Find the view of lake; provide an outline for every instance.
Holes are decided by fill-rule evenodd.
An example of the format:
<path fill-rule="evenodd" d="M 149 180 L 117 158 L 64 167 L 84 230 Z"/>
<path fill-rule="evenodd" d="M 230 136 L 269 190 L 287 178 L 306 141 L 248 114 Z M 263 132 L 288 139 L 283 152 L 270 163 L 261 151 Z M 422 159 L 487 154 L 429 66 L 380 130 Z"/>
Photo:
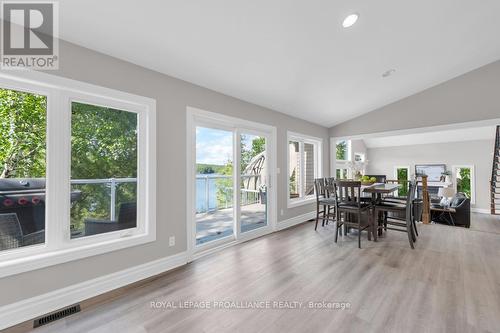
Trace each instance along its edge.
<path fill-rule="evenodd" d="M 218 174 L 196 174 L 196 213 L 202 213 L 208 210 L 213 210 L 217 208 L 217 183 L 216 185 L 217 178 L 226 177 Z M 207 198 L 207 192 L 208 194 L 208 201 Z"/>

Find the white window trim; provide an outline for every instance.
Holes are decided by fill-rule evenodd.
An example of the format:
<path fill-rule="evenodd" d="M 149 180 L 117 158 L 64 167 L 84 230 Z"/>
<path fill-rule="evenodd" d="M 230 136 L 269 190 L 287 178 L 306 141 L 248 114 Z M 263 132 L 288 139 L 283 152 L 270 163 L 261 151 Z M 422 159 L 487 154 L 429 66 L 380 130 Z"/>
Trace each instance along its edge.
<path fill-rule="evenodd" d="M 476 176 L 475 169 L 475 165 L 453 165 L 452 168 L 452 176 L 453 186 L 456 191 L 457 189 L 457 169 L 460 168 L 470 168 L 471 170 L 471 196 L 470 201 L 471 205 L 475 205 L 476 203 L 476 184 L 475 180 Z"/>
<path fill-rule="evenodd" d="M 0 251 L 0 278 L 87 257 L 105 253 L 154 241 L 156 240 L 156 101 L 152 99 L 35 71 L 13 71 L 9 73 L 0 73 L 0 86 L 4 88 L 37 93 L 47 96 L 47 117 L 46 194 L 45 243 L 11 250 Z M 133 112 L 138 114 L 138 133 L 146 133 L 138 136 L 138 219 L 136 228 L 85 237 L 70 240 L 70 204 L 69 200 L 70 186 L 70 158 L 71 100 L 76 100 Z"/>
<path fill-rule="evenodd" d="M 322 169 L 323 165 L 323 158 L 322 154 L 323 146 L 323 139 L 290 131 L 287 131 L 287 141 L 286 145 L 287 149 L 286 153 L 287 155 L 287 171 L 286 190 L 285 192 L 287 196 L 287 208 L 292 208 L 312 203 L 315 201 L 315 194 L 291 199 L 289 194 L 290 184 L 290 163 L 289 142 L 294 141 L 299 142 L 301 147 L 306 143 L 314 145 L 315 165 L 314 178 L 318 178 L 322 177 L 323 171 Z M 303 158 L 301 159 L 302 169 L 305 162 Z M 299 184 L 300 188 L 299 193 L 302 193 L 301 181 Z M 303 148 L 298 150 L 303 152 Z"/>

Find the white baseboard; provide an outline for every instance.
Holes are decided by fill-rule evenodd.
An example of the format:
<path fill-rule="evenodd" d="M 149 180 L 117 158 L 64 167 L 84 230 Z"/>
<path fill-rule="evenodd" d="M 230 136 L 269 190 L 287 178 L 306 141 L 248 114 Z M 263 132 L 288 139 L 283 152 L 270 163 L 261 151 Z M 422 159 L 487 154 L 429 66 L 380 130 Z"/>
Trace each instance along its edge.
<path fill-rule="evenodd" d="M 0 330 L 4 329 L 9 327 L 54 311 L 113 290 L 164 272 L 183 265 L 187 263 L 187 253 L 183 252 L 164 258 L 160 259 L 87 281 L 57 290 L 27 299 L 0 307 Z"/>
<path fill-rule="evenodd" d="M 296 216 L 292 218 L 278 222 L 277 225 L 276 230 L 282 230 L 305 222 L 316 217 L 316 213 L 317 212 L 313 211 L 311 212 Z"/>
<path fill-rule="evenodd" d="M 30 320 L 65 307 L 122 287 L 141 280 L 167 271 L 183 265 L 188 262 L 188 255 L 186 251 L 181 253 L 133 267 L 67 287 L 37 296 L 0 307 L 0 330 L 10 327 L 28 320 Z M 305 222 L 315 217 L 316 212 L 312 211 L 277 223 L 276 231 L 282 230 Z"/>
<path fill-rule="evenodd" d="M 477 208 L 471 208 L 471 212 L 475 213 L 486 214 L 491 214 L 491 210 L 487 209 Z"/>

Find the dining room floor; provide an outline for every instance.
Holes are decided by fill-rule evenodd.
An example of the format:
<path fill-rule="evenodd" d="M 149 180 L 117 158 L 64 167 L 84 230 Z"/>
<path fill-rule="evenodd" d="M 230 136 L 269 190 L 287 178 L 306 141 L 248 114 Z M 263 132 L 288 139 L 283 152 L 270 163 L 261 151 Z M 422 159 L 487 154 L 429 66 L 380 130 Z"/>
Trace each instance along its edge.
<path fill-rule="evenodd" d="M 222 250 L 170 272 L 139 286 L 125 289 L 123 293 L 88 308 L 79 313 L 35 330 L 35 332 L 343 332 L 499 332 L 500 323 L 500 234 L 476 229 L 475 224 L 487 223 L 485 217 L 473 214 L 472 228 L 468 229 L 438 225 L 418 225 L 420 234 L 414 251 L 410 249 L 405 233 L 389 232 L 377 242 L 369 242 L 363 234 L 362 249 L 357 249 L 357 236 L 344 236 L 336 245 L 333 241 L 335 227 L 331 224 L 314 232 L 314 223 L 306 223 Z M 180 309 L 178 304 L 203 304 L 213 304 L 210 309 Z M 154 307 L 151 302 L 168 302 L 178 307 Z M 264 307 L 269 303 L 269 309 L 254 308 L 259 304 Z M 490 223 L 500 222 L 493 218 Z M 216 307 L 217 302 L 224 304 Z"/>

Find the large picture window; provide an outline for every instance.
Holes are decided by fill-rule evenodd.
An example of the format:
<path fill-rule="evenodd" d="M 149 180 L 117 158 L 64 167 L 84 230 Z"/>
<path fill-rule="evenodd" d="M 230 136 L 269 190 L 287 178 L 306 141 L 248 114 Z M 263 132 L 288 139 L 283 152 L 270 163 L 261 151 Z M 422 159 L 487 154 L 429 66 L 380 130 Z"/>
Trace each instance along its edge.
<path fill-rule="evenodd" d="M 137 227 L 137 217 L 137 117 L 136 113 L 83 103 L 72 102 L 71 127 L 71 182 L 72 186 L 71 201 L 71 238 L 87 236 Z"/>
<path fill-rule="evenodd" d="M 288 139 L 288 207 L 307 202 L 314 197 L 314 179 L 320 177 L 322 172 L 321 165 L 322 161 L 321 157 L 322 141 L 321 139 L 288 132 Z"/>
<path fill-rule="evenodd" d="M 156 188 L 156 165 L 155 100 L 35 72 L 23 72 L 15 76 L 0 75 L 0 278 L 5 276 L 141 244 L 155 240 Z"/>
<path fill-rule="evenodd" d="M 0 251 L 14 250 L 18 248 L 45 243 L 45 204 L 46 148 L 47 96 L 11 89 L 0 88 Z"/>

